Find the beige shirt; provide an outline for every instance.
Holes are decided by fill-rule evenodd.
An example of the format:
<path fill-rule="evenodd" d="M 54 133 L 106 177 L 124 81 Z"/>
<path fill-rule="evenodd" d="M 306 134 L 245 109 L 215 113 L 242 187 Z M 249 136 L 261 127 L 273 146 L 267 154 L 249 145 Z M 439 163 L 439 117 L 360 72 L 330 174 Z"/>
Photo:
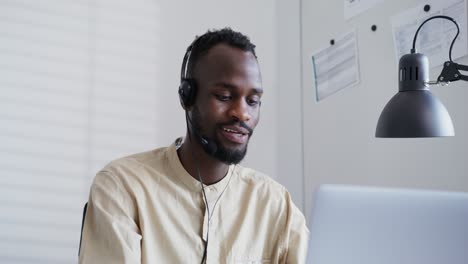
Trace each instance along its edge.
<path fill-rule="evenodd" d="M 84 225 L 79 263 L 200 263 L 204 250 L 208 219 L 200 183 L 187 173 L 177 155 L 176 144 L 167 147 L 123 158 L 112 162 L 97 174 L 91 188 L 87 212 Z M 204 186 L 211 214 L 209 229 L 209 240 L 207 252 L 207 263 L 305 263 L 308 238 L 308 231 L 304 217 L 300 211 L 293 203 L 287 190 L 267 176 L 239 165 L 231 165 L 227 174 L 222 180 L 214 184 Z"/>

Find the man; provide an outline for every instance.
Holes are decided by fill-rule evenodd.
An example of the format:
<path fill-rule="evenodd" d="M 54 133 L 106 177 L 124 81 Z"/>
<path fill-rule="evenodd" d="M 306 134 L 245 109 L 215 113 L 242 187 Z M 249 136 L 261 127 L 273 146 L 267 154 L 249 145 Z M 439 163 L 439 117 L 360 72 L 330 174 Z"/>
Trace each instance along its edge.
<path fill-rule="evenodd" d="M 305 261 L 308 233 L 303 215 L 293 203 L 285 188 L 259 172 L 237 165 L 246 154 L 248 141 L 259 120 L 261 100 L 263 92 L 259 67 L 253 45 L 246 36 L 227 28 L 221 30 L 209 32 L 197 38 L 189 47 L 183 61 L 179 91 L 181 104 L 186 112 L 187 134 L 184 139 L 178 139 L 171 146 L 123 158 L 112 162 L 97 174 L 91 189 L 81 243 L 80 263 L 301 263 Z"/>

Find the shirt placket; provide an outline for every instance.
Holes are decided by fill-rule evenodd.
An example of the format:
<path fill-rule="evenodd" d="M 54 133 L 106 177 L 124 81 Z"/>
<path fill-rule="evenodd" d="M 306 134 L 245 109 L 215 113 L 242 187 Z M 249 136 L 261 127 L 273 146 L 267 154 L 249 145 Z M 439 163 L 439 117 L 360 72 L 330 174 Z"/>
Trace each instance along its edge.
<path fill-rule="evenodd" d="M 217 190 L 214 186 L 205 186 L 205 193 L 208 201 L 208 205 L 210 209 L 210 213 L 211 219 L 208 218 L 208 212 L 205 207 L 204 213 L 203 228 L 203 232 L 202 237 L 205 243 L 207 239 L 207 232 L 209 228 L 209 233 L 208 242 L 209 240 L 207 251 L 207 263 L 215 263 L 217 254 L 212 250 L 216 250 L 216 246 L 213 246 L 215 232 L 216 226 L 214 226 L 215 219 L 214 215 L 216 208 L 220 205 L 215 205 L 219 194 Z M 208 221 L 210 221 L 209 227 L 208 227 Z"/>

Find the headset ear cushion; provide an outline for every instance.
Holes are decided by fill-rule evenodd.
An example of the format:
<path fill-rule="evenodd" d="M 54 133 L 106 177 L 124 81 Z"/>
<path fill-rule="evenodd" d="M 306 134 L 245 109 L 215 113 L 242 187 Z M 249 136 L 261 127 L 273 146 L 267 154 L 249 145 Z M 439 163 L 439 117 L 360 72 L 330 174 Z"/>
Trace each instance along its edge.
<path fill-rule="evenodd" d="M 184 108 L 184 109 L 188 108 L 193 104 L 195 95 L 196 93 L 196 88 L 192 80 L 188 79 L 183 79 L 179 87 L 179 91 L 178 91 L 181 104 Z"/>

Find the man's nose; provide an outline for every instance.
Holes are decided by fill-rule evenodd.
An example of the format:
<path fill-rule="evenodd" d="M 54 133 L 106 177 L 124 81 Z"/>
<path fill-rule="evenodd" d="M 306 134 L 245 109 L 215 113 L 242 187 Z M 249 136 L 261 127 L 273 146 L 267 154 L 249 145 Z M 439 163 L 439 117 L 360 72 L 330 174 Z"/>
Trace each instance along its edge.
<path fill-rule="evenodd" d="M 230 111 L 230 116 L 234 119 L 238 121 L 245 122 L 249 121 L 251 119 L 251 115 L 250 111 L 249 106 L 245 100 L 238 100 L 231 106 Z"/>

